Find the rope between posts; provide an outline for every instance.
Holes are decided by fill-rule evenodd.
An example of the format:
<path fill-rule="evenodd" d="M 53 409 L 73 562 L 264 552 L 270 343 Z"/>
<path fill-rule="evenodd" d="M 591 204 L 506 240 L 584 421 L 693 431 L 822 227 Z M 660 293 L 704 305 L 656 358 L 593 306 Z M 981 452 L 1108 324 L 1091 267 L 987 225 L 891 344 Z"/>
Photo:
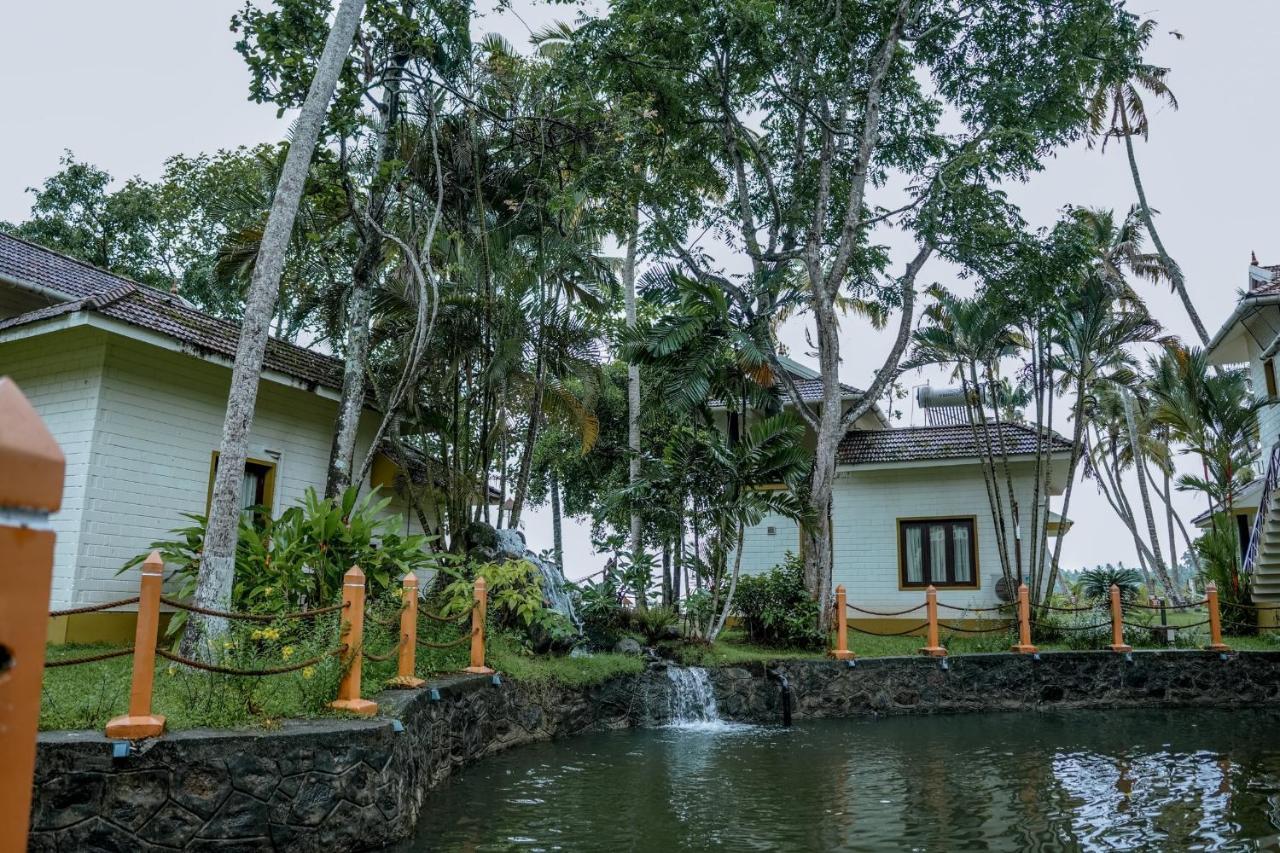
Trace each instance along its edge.
<path fill-rule="evenodd" d="M 1009 622 L 989 628 L 976 629 L 952 625 L 940 621 L 938 624 L 941 629 L 962 633 L 975 634 L 985 634 L 1009 631 L 1016 627 L 1016 623 Z"/>
<path fill-rule="evenodd" d="M 992 607 L 968 607 L 952 605 L 941 602 L 937 602 L 937 607 L 962 612 L 994 612 L 1004 610 L 1014 606 L 1012 603 L 1004 605 Z"/>
<path fill-rule="evenodd" d="M 76 658 L 65 658 L 54 660 L 46 660 L 45 667 L 48 668 L 86 664 L 129 655 L 133 653 L 133 646 L 129 648 L 114 650 L 94 655 Z"/>
<path fill-rule="evenodd" d="M 50 611 L 49 618 L 82 614 L 101 611 L 130 604 L 138 603 L 140 600 L 139 596 L 134 596 L 105 603 L 74 608 Z"/>
<path fill-rule="evenodd" d="M 1210 624 L 1210 620 L 1208 619 L 1203 620 L 1203 621 L 1181 625 L 1169 625 L 1149 626 L 1153 628 L 1181 630 L 1192 628 L 1201 627 Z"/>
<path fill-rule="evenodd" d="M 1191 602 L 1180 605 L 1171 605 L 1173 604 L 1159 605 L 1143 604 L 1135 602 L 1127 603 L 1122 606 L 1126 609 L 1133 608 L 1157 611 L 1162 609 L 1167 610 L 1184 610 L 1203 606 L 1207 604 L 1207 599 L 1194 602 Z"/>
<path fill-rule="evenodd" d="M 864 635 L 890 637 L 903 636 L 914 633 L 927 628 L 929 623 L 925 622 L 903 631 L 888 633 L 884 633 L 866 630 L 857 627 L 853 625 L 846 625 L 847 629 Z"/>
<path fill-rule="evenodd" d="M 1099 623 L 1088 626 L 1078 626 L 1074 627 L 1053 625 L 1052 630 L 1058 631 L 1079 632 L 1108 628 L 1112 625 L 1110 621 Z"/>
<path fill-rule="evenodd" d="M 366 659 L 373 662 L 384 662 L 389 661 L 397 657 L 398 653 L 398 645 L 385 655 L 376 655 L 366 650 L 362 649 L 362 655 Z"/>
<path fill-rule="evenodd" d="M 422 610 L 419 613 L 430 620 L 447 624 L 461 624 L 470 617 L 471 613 L 475 608 L 476 604 L 473 601 L 472 604 L 467 610 L 460 614 L 455 616 L 446 616 L 434 614 L 428 611 Z"/>
<path fill-rule="evenodd" d="M 851 610 L 868 615 L 887 617 L 898 616 L 910 613 L 925 608 L 926 604 L 922 603 L 914 607 L 900 611 L 888 612 L 875 611 L 861 608 L 852 604 L 846 603 L 846 607 Z"/>
<path fill-rule="evenodd" d="M 435 649 L 442 649 L 457 646 L 472 639 L 470 633 L 463 635 L 455 640 L 442 643 L 437 643 L 421 639 L 416 640 L 419 645 Z"/>
<path fill-rule="evenodd" d="M 158 648 L 155 654 L 170 661 L 203 671 L 236 676 L 254 677 L 275 675 L 298 671 L 322 662 L 325 658 L 341 654 L 348 648 L 343 645 L 310 659 L 292 665 L 252 670 L 245 670 L 201 662 Z"/>
<path fill-rule="evenodd" d="M 211 617 L 253 622 L 268 623 L 284 620 L 295 620 L 314 617 L 339 611 L 345 608 L 347 604 L 340 604 L 292 613 L 280 614 L 258 614 L 218 610 L 202 607 L 165 596 L 161 596 L 160 601 L 178 609 Z"/>
<path fill-rule="evenodd" d="M 1093 607 L 1067 608 L 1053 606 L 1046 604 L 1040 604 L 1033 606 L 1038 609 L 1056 612 L 1072 613 L 1093 612 L 1099 608 Z"/>

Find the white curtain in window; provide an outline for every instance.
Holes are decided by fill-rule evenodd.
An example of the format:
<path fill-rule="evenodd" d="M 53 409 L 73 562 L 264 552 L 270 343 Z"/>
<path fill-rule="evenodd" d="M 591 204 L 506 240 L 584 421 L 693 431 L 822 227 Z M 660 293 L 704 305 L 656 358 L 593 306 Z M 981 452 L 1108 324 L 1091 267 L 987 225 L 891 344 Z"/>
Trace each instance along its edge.
<path fill-rule="evenodd" d="M 908 583 L 923 583 L 923 539 L 921 527 L 912 526 L 905 529 L 906 550 L 906 578 Z"/>
<path fill-rule="evenodd" d="M 947 581 L 946 562 L 947 558 L 946 537 L 946 525 L 931 525 L 929 529 L 930 543 L 930 581 L 934 584 Z"/>
<path fill-rule="evenodd" d="M 256 505 L 262 477 L 262 472 L 253 466 L 247 466 L 242 481 L 240 499 L 241 514 L 247 519 L 249 518 L 248 509 Z"/>
<path fill-rule="evenodd" d="M 972 583 L 970 531 L 968 525 L 958 524 L 953 527 L 953 539 L 955 551 L 955 583 Z"/>

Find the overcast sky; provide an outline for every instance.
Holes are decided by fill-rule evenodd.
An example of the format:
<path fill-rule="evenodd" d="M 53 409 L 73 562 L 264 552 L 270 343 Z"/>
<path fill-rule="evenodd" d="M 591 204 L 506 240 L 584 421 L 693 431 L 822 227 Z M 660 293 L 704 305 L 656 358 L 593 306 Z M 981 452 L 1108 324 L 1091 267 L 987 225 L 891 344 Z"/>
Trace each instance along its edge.
<path fill-rule="evenodd" d="M 19 221 L 27 215 L 31 197 L 24 191 L 55 171 L 64 149 L 122 179 L 134 175 L 157 178 L 167 156 L 282 139 L 287 128 L 271 108 L 246 101 L 248 77 L 227 25 L 240 0 L 117 0 L 20 3 L 7 11 L 9 37 L 0 56 L 0 101 L 7 124 L 0 143 L 0 220 Z M 1206 3 L 1201 0 L 1130 3 L 1130 10 L 1162 24 L 1148 59 L 1174 68 L 1170 80 L 1182 109 L 1159 109 L 1152 118 L 1152 140 L 1137 147 L 1145 184 L 1167 246 L 1185 271 L 1193 299 L 1212 334 L 1231 310 L 1252 250 L 1263 264 L 1280 263 L 1280 208 L 1275 146 L 1278 135 L 1273 45 L 1280 41 L 1280 3 L 1264 0 Z M 1134 196 L 1122 146 L 1109 147 L 1105 155 L 1080 146 L 1063 152 L 1027 185 L 1009 188 L 1032 225 L 1051 225 L 1066 204 L 1127 210 Z M 1099 495 L 1087 484 L 1077 489 L 1070 514 L 1078 523 L 1063 547 L 1068 568 L 1113 561 L 1137 562 L 1131 540 Z M 843 329 L 844 380 L 864 385 L 888 348 L 889 337 L 850 320 Z M 571 18 L 572 9 L 515 0 L 514 11 L 481 15 L 476 32 L 498 31 L 519 44 L 548 20 Z M 566 569 L 573 578 L 598 568 L 584 525 L 566 530 Z M 1179 302 L 1166 291 L 1149 288 L 1146 294 L 1154 314 L 1169 330 L 1195 340 Z M 542 510 L 527 518 L 527 537 L 536 549 L 550 546 L 549 512 Z M 920 278 L 961 288 L 942 267 L 927 267 Z M 804 358 L 803 334 L 793 325 L 784 335 L 798 357 Z M 1187 496 L 1179 496 L 1178 507 L 1188 518 L 1200 508 Z M 939 379 L 908 375 L 908 386 Z M 1170 29 L 1184 34 L 1182 42 L 1166 35 Z"/>

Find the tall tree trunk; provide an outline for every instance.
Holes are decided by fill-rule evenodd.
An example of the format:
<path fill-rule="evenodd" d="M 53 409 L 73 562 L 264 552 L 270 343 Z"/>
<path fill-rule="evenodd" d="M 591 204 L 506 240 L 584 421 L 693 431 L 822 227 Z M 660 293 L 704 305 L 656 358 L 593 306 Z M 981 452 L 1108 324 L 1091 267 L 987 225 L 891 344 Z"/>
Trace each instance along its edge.
<path fill-rule="evenodd" d="M 1136 474 L 1148 532 L 1153 559 L 1152 570 L 1175 604 L 1181 604 L 1181 598 L 1168 575 L 1167 565 L 1163 557 L 1151 502 L 1145 468 L 1142 457 L 1134 412 L 1132 395 L 1127 391 L 1122 391 L 1127 432 L 1134 460 L 1134 469 Z"/>
<path fill-rule="evenodd" d="M 533 393 L 530 403 L 529 416 L 524 445 L 522 449 L 520 464 L 514 486 L 512 502 L 508 523 L 509 528 L 517 528 L 520 522 L 532 468 L 532 459 L 542 417 L 543 396 L 545 392 L 545 385 L 542 361 L 539 357 Z"/>
<path fill-rule="evenodd" d="M 1139 212 L 1158 254 L 1168 270 L 1173 288 L 1178 294 L 1191 321 L 1202 346 L 1207 346 L 1210 339 L 1206 329 L 1190 298 L 1181 269 L 1168 253 L 1156 228 L 1137 164 L 1131 132 L 1127 132 L 1128 126 L 1126 118 L 1124 138 L 1132 177 L 1139 202 Z"/>
<path fill-rule="evenodd" d="M 384 222 L 391 184 L 381 173 L 385 163 L 395 158 L 401 94 L 401 78 L 408 56 L 397 52 L 385 76 L 383 103 L 374 155 L 368 200 L 364 212 L 351 211 L 359 220 L 355 224 L 359 242 L 347 307 L 347 343 L 342 387 L 329 462 L 325 493 L 327 497 L 337 497 L 350 485 L 360 418 L 365 398 L 364 378 L 367 371 L 373 284 L 383 259 L 383 239 L 378 229 Z"/>
<path fill-rule="evenodd" d="M 275 311 L 286 254 L 310 164 L 336 84 L 360 22 L 365 0 L 341 0 L 294 130 L 265 227 L 248 290 L 241 332 L 233 368 L 200 570 L 193 602 L 202 608 L 227 609 L 231 601 L 240 511 L 240 496 L 258 388 L 269 332 L 269 323 Z M 224 620 L 191 615 L 181 647 L 187 655 L 199 653 L 201 635 L 212 637 L 226 632 Z"/>
<path fill-rule="evenodd" d="M 633 555 L 639 555 L 641 546 L 641 516 L 634 506 L 634 491 L 641 477 L 641 433 L 640 420 L 641 390 L 639 366 L 634 361 L 628 364 L 628 435 L 629 469 L 628 481 L 631 488 L 633 506 L 630 515 L 630 547 Z M 639 205 L 634 204 L 631 211 L 631 227 L 627 244 L 623 274 L 626 319 L 627 329 L 635 329 L 637 321 L 635 284 L 639 230 Z"/>
<path fill-rule="evenodd" d="M 740 572 L 745 526 L 742 522 L 737 523 L 735 555 L 733 567 L 728 588 L 720 615 L 707 635 L 708 642 L 714 642 L 724 628 L 732 607 Z"/>
<path fill-rule="evenodd" d="M 1072 445 L 1060 516 L 1062 524 L 1066 525 L 1078 464 L 1081 456 L 1084 428 L 1085 387 L 1082 382 L 1078 384 L 1077 396 L 1073 410 L 1073 428 Z M 1031 596 L 1038 603 L 1051 594 L 1060 570 L 1060 562 L 1065 530 L 1060 527 L 1055 543 L 1049 570 L 1048 580 L 1043 590 L 1031 589 Z M 1087 371 L 1082 369 L 1082 375 Z"/>
<path fill-rule="evenodd" d="M 814 299 L 812 305 L 817 331 L 818 352 L 823 388 L 823 405 L 819 413 L 809 498 L 810 518 L 802 526 L 805 548 L 804 574 L 806 587 L 819 605 L 818 629 L 825 637 L 831 622 L 830 606 L 833 568 L 831 518 L 831 505 L 834 486 L 837 448 L 843 433 L 842 427 L 843 413 L 838 369 L 840 359 L 838 325 L 833 305 L 828 299 Z"/>
<path fill-rule="evenodd" d="M 549 473 L 550 503 L 551 501 L 553 528 L 553 549 L 554 559 L 557 567 L 563 574 L 564 570 L 563 553 L 562 518 L 561 498 L 557 471 L 553 468 Z"/>

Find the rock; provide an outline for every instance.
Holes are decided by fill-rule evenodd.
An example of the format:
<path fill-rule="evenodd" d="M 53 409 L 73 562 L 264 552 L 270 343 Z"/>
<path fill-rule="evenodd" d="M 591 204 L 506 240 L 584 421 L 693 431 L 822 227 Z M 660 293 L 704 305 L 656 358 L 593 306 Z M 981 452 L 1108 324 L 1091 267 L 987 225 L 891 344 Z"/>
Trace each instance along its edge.
<path fill-rule="evenodd" d="M 613 651 L 618 654 L 639 655 L 643 653 L 643 648 L 637 640 L 629 637 L 624 637 L 615 644 Z"/>

